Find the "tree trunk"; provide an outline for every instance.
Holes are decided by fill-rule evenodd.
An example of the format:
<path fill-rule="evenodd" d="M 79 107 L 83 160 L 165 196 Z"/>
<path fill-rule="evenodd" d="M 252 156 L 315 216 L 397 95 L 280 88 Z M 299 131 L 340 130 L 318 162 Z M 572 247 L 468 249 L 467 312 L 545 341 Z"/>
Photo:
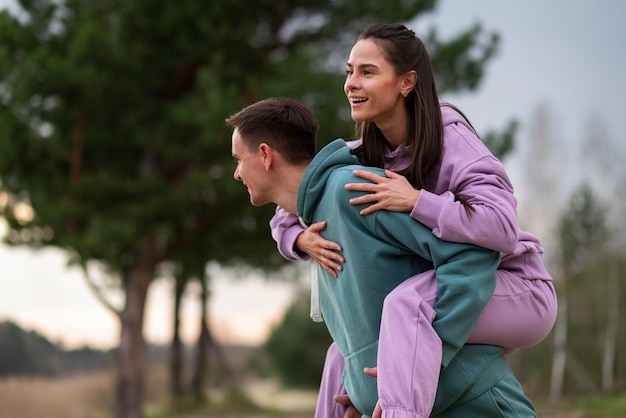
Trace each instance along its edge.
<path fill-rule="evenodd" d="M 567 335 L 567 291 L 566 289 L 559 294 L 559 299 L 557 317 L 554 330 L 554 349 L 551 376 L 549 399 L 552 402 L 557 402 L 560 400 L 562 393 L 567 353 L 566 355 Z"/>
<path fill-rule="evenodd" d="M 126 292 L 126 305 L 120 315 L 121 329 L 121 336 L 118 354 L 117 371 L 115 383 L 113 407 L 113 418 L 142 418 L 143 386 L 145 363 L 145 343 L 142 332 L 144 316 L 144 310 L 148 288 L 153 278 L 154 268 L 154 263 L 140 262 L 128 269 L 123 278 Z"/>
<path fill-rule="evenodd" d="M 583 392 L 588 395 L 596 395 L 600 392 L 597 383 L 593 377 L 571 352 L 567 352 L 566 359 L 566 370 L 571 378 L 567 380 L 576 384 L 583 389 Z"/>
<path fill-rule="evenodd" d="M 169 362 L 169 390 L 171 395 L 176 396 L 182 394 L 182 371 L 183 367 L 182 354 L 182 344 L 180 336 L 180 315 L 181 299 L 185 289 L 186 281 L 182 276 L 176 276 L 175 281 L 174 319 L 172 345 L 171 343 Z"/>
<path fill-rule="evenodd" d="M 192 380 L 192 391 L 196 400 L 201 401 L 205 399 L 205 377 L 208 372 L 208 353 L 210 342 L 210 333 L 209 333 L 207 317 L 208 313 L 208 305 L 207 301 L 208 297 L 207 285 L 205 280 L 201 280 L 201 317 L 200 334 L 197 345 L 195 367 L 193 368 L 194 372 Z"/>
<path fill-rule="evenodd" d="M 619 280 L 617 268 L 617 263 L 611 260 L 609 268 L 607 282 L 607 326 L 605 335 L 602 366 L 602 391 L 609 394 L 613 389 L 615 357 L 616 351 L 617 337 L 619 325 Z"/>

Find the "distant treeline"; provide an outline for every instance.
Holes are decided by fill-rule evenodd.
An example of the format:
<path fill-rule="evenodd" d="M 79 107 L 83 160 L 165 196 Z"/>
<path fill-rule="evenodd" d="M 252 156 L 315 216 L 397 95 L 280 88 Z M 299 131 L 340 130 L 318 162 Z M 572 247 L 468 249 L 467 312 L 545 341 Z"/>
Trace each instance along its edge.
<path fill-rule="evenodd" d="M 68 350 L 59 345 L 52 342 L 42 335 L 35 331 L 28 331 L 11 321 L 0 322 L 0 377 L 12 375 L 51 376 L 60 376 L 80 372 L 90 372 L 114 367 L 116 359 L 116 349 L 106 350 L 99 350 L 86 346 L 79 349 Z M 231 345 L 220 345 L 210 360 L 213 373 L 225 373 L 231 377 L 240 379 L 250 374 L 259 374 L 268 373 L 267 360 L 260 347 L 254 347 Z M 147 344 L 147 358 L 148 364 L 162 363 L 168 359 L 169 345 L 161 345 Z M 183 349 L 183 362 L 188 366 L 192 366 L 196 347 L 186 345 Z"/>
<path fill-rule="evenodd" d="M 13 375 L 38 375 L 55 376 L 78 372 L 99 370 L 113 366 L 115 358 L 113 350 L 103 351 L 85 347 L 79 349 L 67 350 L 51 342 L 45 337 L 34 331 L 26 331 L 13 321 L 0 322 L 0 376 Z"/>

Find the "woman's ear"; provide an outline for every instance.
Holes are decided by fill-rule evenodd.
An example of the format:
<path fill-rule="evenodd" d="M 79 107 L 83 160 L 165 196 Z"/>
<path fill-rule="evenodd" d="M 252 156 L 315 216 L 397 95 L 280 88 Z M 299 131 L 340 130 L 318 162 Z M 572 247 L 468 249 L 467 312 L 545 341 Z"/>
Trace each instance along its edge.
<path fill-rule="evenodd" d="M 404 75 L 402 79 L 401 92 L 401 94 L 405 97 L 407 97 L 411 90 L 415 87 L 417 80 L 417 76 L 416 71 L 412 70 L 411 70 Z"/>

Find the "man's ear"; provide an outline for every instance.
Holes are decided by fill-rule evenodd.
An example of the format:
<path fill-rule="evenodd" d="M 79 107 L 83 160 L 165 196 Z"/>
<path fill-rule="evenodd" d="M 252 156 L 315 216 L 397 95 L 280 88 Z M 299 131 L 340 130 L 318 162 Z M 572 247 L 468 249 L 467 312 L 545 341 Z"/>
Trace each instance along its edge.
<path fill-rule="evenodd" d="M 271 147 L 266 143 L 261 143 L 259 146 L 259 158 L 260 156 L 262 162 L 265 167 L 266 171 L 272 166 L 273 162 L 273 151 Z"/>

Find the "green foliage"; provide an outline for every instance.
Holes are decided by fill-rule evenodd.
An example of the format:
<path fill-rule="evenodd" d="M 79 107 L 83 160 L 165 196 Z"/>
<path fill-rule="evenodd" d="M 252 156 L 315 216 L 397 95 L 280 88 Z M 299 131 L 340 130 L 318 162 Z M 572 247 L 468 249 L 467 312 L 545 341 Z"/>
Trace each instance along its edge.
<path fill-rule="evenodd" d="M 311 0 L 280 1 L 196 0 L 161 2 L 150 1 L 18 0 L 21 9 L 17 17 L 0 11 L 0 213 L 10 225 L 6 241 L 11 245 L 50 246 L 66 249 L 76 263 L 100 261 L 127 290 L 127 304 L 122 313 L 122 338 L 129 338 L 119 359 L 127 367 L 137 363 L 141 337 L 141 310 L 151 278 L 160 262 L 182 263 L 186 276 L 202 278 L 207 261 L 274 268 L 282 264 L 266 225 L 273 213 L 273 207 L 253 208 L 244 187 L 229 176 L 234 168 L 230 148 L 230 132 L 223 120 L 249 103 L 271 96 L 288 96 L 301 100 L 317 114 L 321 125 L 320 146 L 339 136 L 351 136 L 353 123 L 345 116 L 347 105 L 342 89 L 344 59 L 360 28 L 373 21 L 407 21 L 435 8 L 437 1 Z M 450 49 L 433 34 L 429 39 L 442 71 L 442 84 L 461 89 L 475 88 L 495 42 L 472 45 L 472 39 L 479 39 L 481 29 L 471 28 Z M 116 402 L 116 414 L 126 407 L 135 417 L 140 368 L 124 371 L 118 394 L 128 394 L 129 403 Z M 464 65 L 445 65 L 451 59 Z"/>
<path fill-rule="evenodd" d="M 587 185 L 583 184 L 573 192 L 567 208 L 562 214 L 555 232 L 558 239 L 556 248 L 559 252 L 558 269 L 561 273 L 554 276 L 560 308 L 558 321 L 564 320 L 567 339 L 565 346 L 566 356 L 565 378 L 563 382 L 563 393 L 571 410 L 586 411 L 585 416 L 622 416 L 623 403 L 612 405 L 612 399 L 605 397 L 594 398 L 598 402 L 597 415 L 590 399 L 573 400 L 575 396 L 621 393 L 625 390 L 626 362 L 621 354 L 626 346 L 626 333 L 623 325 L 626 320 L 626 314 L 620 302 L 626 299 L 626 257 L 622 246 L 616 244 L 621 238 L 614 233 L 618 230 L 608 215 L 610 207 Z M 508 360 L 527 393 L 535 400 L 544 399 L 549 392 L 554 364 L 554 336 L 562 336 L 563 330 L 558 322 L 554 333 L 536 346 L 516 352 Z M 557 404 L 542 408 L 547 411 L 560 409 Z M 612 383 L 606 385 L 607 377 L 611 377 Z"/>
<path fill-rule="evenodd" d="M 284 384 L 292 386 L 315 388 L 319 386 L 326 352 L 332 340 L 324 324 L 313 322 L 309 316 L 310 299 L 305 291 L 286 312 L 283 322 L 272 332 L 264 347 L 267 354 Z"/>
<path fill-rule="evenodd" d="M 466 90 L 475 90 L 483 78 L 486 65 L 493 57 L 497 51 L 500 39 L 497 33 L 486 34 L 479 23 L 458 34 L 450 40 L 444 43 L 439 41 L 436 29 L 432 29 L 426 40 L 431 47 L 431 53 L 438 80 L 438 88 L 440 93 L 452 91 L 456 92 Z"/>
<path fill-rule="evenodd" d="M 559 237 L 561 252 L 561 261 L 565 271 L 570 274 L 574 274 L 594 263 L 600 255 L 607 250 L 607 240 L 609 239 L 608 228 L 606 224 L 606 209 L 594 194 L 589 185 L 582 185 L 572 196 L 569 209 L 562 217 L 559 229 Z"/>
<path fill-rule="evenodd" d="M 229 177 L 234 167 L 230 157 L 230 133 L 222 120 L 248 103 L 270 96 L 291 96 L 303 101 L 317 113 L 321 123 L 320 146 L 338 136 L 351 137 L 352 131 L 342 90 L 343 61 L 359 29 L 368 22 L 405 20 L 435 8 L 436 1 L 405 2 L 349 1 L 242 2 L 222 1 L 155 2 L 143 1 L 61 2 L 40 0 L 20 2 L 23 12 L 19 19 L 3 11 L 0 17 L 0 177 L 11 200 L 2 213 L 10 223 L 9 244 L 50 245 L 72 250 L 77 260 L 101 260 L 114 271 L 136 263 L 139 249 L 151 241 L 158 260 L 182 260 L 199 274 L 207 260 L 274 266 L 281 263 L 266 227 L 273 208 L 251 208 L 244 188 Z M 481 29 L 474 26 L 449 43 L 440 42 L 433 31 L 429 37 L 444 89 L 474 89 L 483 74 L 481 69 L 497 46 L 497 36 L 488 36 L 480 43 Z M 19 218 L 13 210 L 20 201 L 34 207 L 34 219 Z"/>
<path fill-rule="evenodd" d="M 626 295 L 626 258 L 622 249 L 614 246 L 613 228 L 609 223 L 608 208 L 587 184 L 582 184 L 572 195 L 567 209 L 561 217 L 558 231 L 560 255 L 560 266 L 563 274 L 557 281 L 560 301 L 567 300 L 568 362 L 572 379 L 566 379 L 564 386 L 566 392 L 573 395 L 598 393 L 602 390 L 623 390 L 626 367 L 620 355 L 620 347 L 626 346 L 626 335 L 623 331 L 624 312 L 619 303 Z M 608 374 L 613 378 L 613 388 L 603 388 L 601 384 Z M 610 358 L 615 360 L 609 371 L 603 368 L 603 362 Z M 615 350 L 615 357 L 610 353 Z"/>
<path fill-rule="evenodd" d="M 502 160 L 506 155 L 514 149 L 514 140 L 518 125 L 517 121 L 513 120 L 509 121 L 504 131 L 500 132 L 489 132 L 481 138 L 493 154 L 498 158 Z"/>

